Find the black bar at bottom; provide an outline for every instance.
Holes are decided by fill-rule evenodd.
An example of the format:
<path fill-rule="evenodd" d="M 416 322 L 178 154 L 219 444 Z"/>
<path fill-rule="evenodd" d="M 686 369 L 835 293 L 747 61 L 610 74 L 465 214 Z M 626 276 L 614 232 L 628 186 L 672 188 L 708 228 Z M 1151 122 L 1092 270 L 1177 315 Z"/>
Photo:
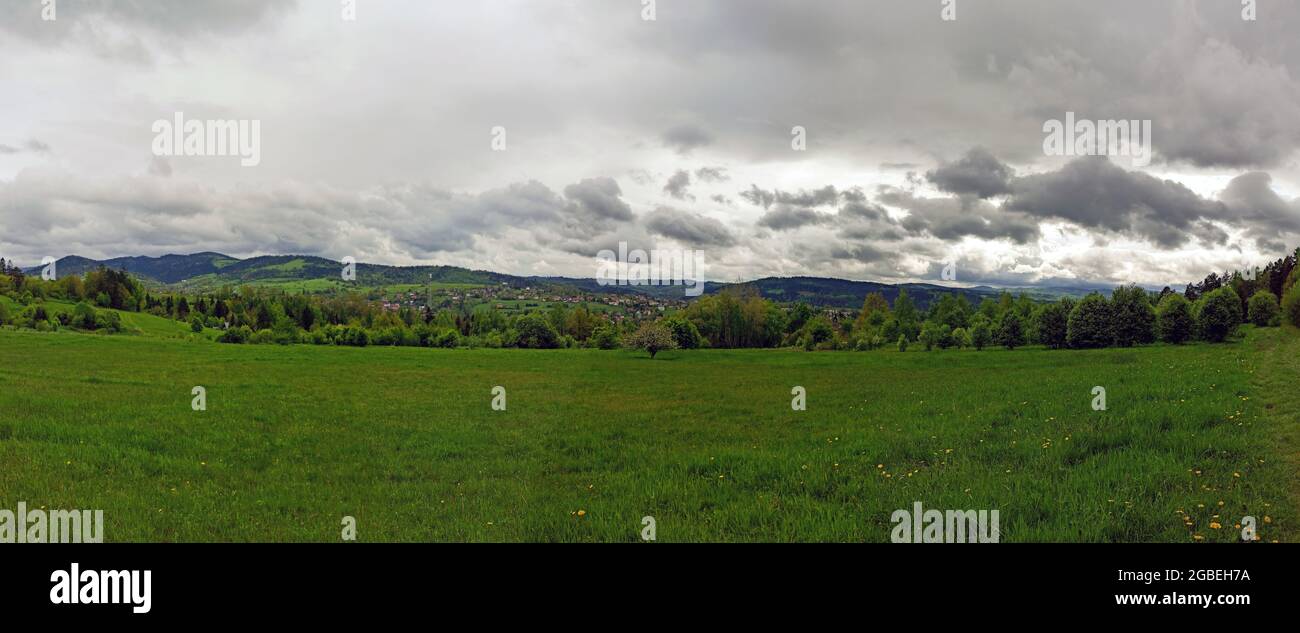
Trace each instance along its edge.
<path fill-rule="evenodd" d="M 308 622 L 353 615 L 426 616 L 443 610 L 477 614 L 493 621 L 506 617 L 570 616 L 578 621 L 598 605 L 653 605 L 659 617 L 701 609 L 718 616 L 719 600 L 741 600 L 750 606 L 735 615 L 759 618 L 766 609 L 806 608 L 832 611 L 869 604 L 873 614 L 925 614 L 951 618 L 959 608 L 1072 610 L 1078 618 L 1227 616 L 1284 612 L 1294 605 L 1294 547 L 1266 544 L 1234 546 L 1152 545 L 648 545 L 336 545 L 206 544 L 0 545 L 0 599 L 5 615 L 130 621 L 243 622 L 266 615 Z M 54 604 L 52 574 L 71 571 L 74 563 L 79 571 L 150 571 L 148 613 L 134 613 L 141 604 Z M 1203 596 L 1215 601 L 1208 606 L 1187 603 Z M 1155 604 L 1118 604 L 1122 600 L 1155 600 Z"/>

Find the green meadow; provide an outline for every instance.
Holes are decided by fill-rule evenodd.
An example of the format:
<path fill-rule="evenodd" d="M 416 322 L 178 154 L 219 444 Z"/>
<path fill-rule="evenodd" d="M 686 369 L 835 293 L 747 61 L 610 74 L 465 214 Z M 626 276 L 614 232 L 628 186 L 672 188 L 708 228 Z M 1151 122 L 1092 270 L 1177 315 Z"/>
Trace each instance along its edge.
<path fill-rule="evenodd" d="M 0 330 L 0 506 L 104 509 L 106 541 L 340 541 L 342 517 L 355 516 L 360 541 L 640 541 L 643 516 L 655 517 L 658 541 L 889 541 L 891 513 L 920 501 L 929 509 L 998 509 L 1002 541 L 1239 542 L 1242 516 L 1255 516 L 1262 541 L 1297 541 L 1300 338 L 1292 329 L 1246 330 L 1245 340 L 1228 344 L 1093 350 L 803 352 L 788 350 L 711 350 L 664 352 L 655 360 L 634 351 L 291 347 L 219 345 L 148 320 L 131 336 Z M 191 410 L 194 386 L 206 388 L 207 411 Z M 494 386 L 506 388 L 506 411 L 491 409 Z M 808 408 L 794 412 L 791 390 L 805 388 Z M 1106 389 L 1106 411 L 1093 411 L 1094 386 Z"/>

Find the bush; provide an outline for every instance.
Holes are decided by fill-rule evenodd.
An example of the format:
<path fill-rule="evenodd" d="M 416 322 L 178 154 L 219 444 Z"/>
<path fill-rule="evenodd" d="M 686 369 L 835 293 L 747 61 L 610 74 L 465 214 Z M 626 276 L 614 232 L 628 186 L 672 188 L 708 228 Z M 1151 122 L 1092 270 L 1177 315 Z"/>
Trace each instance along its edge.
<path fill-rule="evenodd" d="M 299 329 L 296 324 L 292 319 L 284 318 L 279 318 L 273 327 L 270 331 L 271 335 L 271 341 L 280 345 L 287 345 L 296 344 L 299 340 Z"/>
<path fill-rule="evenodd" d="M 196 316 L 191 319 L 190 326 L 191 331 L 196 334 L 202 333 L 204 328 L 204 324 L 201 318 Z"/>
<path fill-rule="evenodd" d="M 339 345 L 359 347 L 365 347 L 371 344 L 371 337 L 369 333 L 366 329 L 355 326 L 349 326 L 343 330 L 338 341 Z"/>
<path fill-rule="evenodd" d="M 241 344 L 247 342 L 252 335 L 251 330 L 246 326 L 227 328 L 217 340 L 222 343 Z"/>
<path fill-rule="evenodd" d="M 904 335 L 900 334 L 899 338 L 897 343 L 898 351 L 902 352 L 906 352 L 908 348 L 908 338 Z"/>
<path fill-rule="evenodd" d="M 666 327 L 657 323 L 645 323 L 627 339 L 627 346 L 635 349 L 645 349 L 653 359 L 659 351 L 676 349 L 676 342 L 671 331 Z"/>
<path fill-rule="evenodd" d="M 452 349 L 458 347 L 460 343 L 460 335 L 456 330 L 448 328 L 437 334 L 432 340 L 432 345 L 439 348 Z"/>
<path fill-rule="evenodd" d="M 1067 342 L 1071 348 L 1099 348 L 1109 346 L 1115 339 L 1110 329 L 1112 321 L 1110 304 L 1103 295 L 1093 292 L 1077 303 L 1071 312 L 1067 326 Z"/>
<path fill-rule="evenodd" d="M 818 345 L 830 340 L 834 338 L 834 330 L 828 321 L 820 316 L 811 320 L 804 326 L 803 343 L 803 347 L 808 350 L 814 349 Z"/>
<path fill-rule="evenodd" d="M 1210 342 L 1222 342 L 1231 335 L 1242 322 L 1241 305 L 1240 298 L 1231 287 L 1224 286 L 1204 295 L 1198 302 L 1196 313 L 1196 324 L 1201 337 Z"/>
<path fill-rule="evenodd" d="M 1259 327 L 1267 327 L 1279 325 L 1281 312 L 1277 296 L 1267 290 L 1260 290 L 1251 296 L 1248 302 L 1248 321 Z"/>
<path fill-rule="evenodd" d="M 1146 291 L 1134 285 L 1117 287 L 1113 292 L 1110 304 L 1111 330 L 1115 345 L 1122 347 L 1130 347 L 1134 345 L 1155 342 L 1155 313 Z"/>
<path fill-rule="evenodd" d="M 559 347 L 559 334 L 549 320 L 542 313 L 532 312 L 518 318 L 515 325 L 517 336 L 515 343 L 518 347 L 534 349 L 553 349 Z"/>
<path fill-rule="evenodd" d="M 67 325 L 75 328 L 87 330 L 93 330 L 97 328 L 97 314 L 94 308 L 87 303 L 83 301 L 77 303 L 74 307 L 71 316 Z"/>
<path fill-rule="evenodd" d="M 617 332 L 613 326 L 607 324 L 596 327 L 588 342 L 594 347 L 603 350 L 610 350 L 619 348 L 619 337 Z"/>
<path fill-rule="evenodd" d="M 255 332 L 250 339 L 250 343 L 261 345 L 272 344 L 276 343 L 275 335 L 273 331 L 268 329 L 264 329 Z"/>
<path fill-rule="evenodd" d="M 12 316 L 6 302 L 0 301 L 0 326 L 6 325 L 12 323 Z"/>
<path fill-rule="evenodd" d="M 1156 309 L 1156 329 L 1160 340 L 1174 344 L 1180 344 L 1190 339 L 1195 329 L 1191 303 L 1182 295 L 1177 293 L 1171 293 L 1162 299 Z"/>
<path fill-rule="evenodd" d="M 110 333 L 118 333 L 123 331 L 120 314 L 118 312 L 110 310 L 104 310 L 98 312 L 95 317 L 95 329 Z"/>
<path fill-rule="evenodd" d="M 24 327 L 45 331 L 49 331 L 53 329 L 51 324 L 49 323 L 50 317 L 43 304 L 38 303 L 27 306 L 21 313 L 18 318 L 18 324 Z"/>
<path fill-rule="evenodd" d="M 1300 283 L 1293 286 L 1284 293 L 1281 303 L 1281 309 L 1286 321 L 1296 327 L 1300 327 Z"/>
<path fill-rule="evenodd" d="M 401 328 L 395 326 L 391 326 L 386 328 L 378 329 L 373 333 L 372 344 L 376 346 L 396 346 L 400 344 L 401 340 Z"/>

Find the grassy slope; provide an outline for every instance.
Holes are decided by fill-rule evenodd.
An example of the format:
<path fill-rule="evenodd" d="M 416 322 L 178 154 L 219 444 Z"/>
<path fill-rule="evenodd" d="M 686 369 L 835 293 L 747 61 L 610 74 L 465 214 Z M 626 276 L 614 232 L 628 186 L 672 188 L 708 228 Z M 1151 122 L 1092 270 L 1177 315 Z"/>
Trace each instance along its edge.
<path fill-rule="evenodd" d="M 1289 476 L 1286 482 L 1293 509 L 1300 504 L 1300 388 L 1300 332 L 1288 327 L 1283 335 L 1275 338 L 1256 337 L 1252 342 L 1255 352 L 1260 359 L 1254 372 L 1255 391 L 1259 394 L 1265 414 L 1271 419 L 1270 427 L 1276 430 L 1275 442 Z M 1292 524 L 1289 533 L 1292 541 L 1300 539 L 1296 534 L 1297 528 Z M 1260 522 L 1264 517 L 1257 517 Z"/>
<path fill-rule="evenodd" d="M 125 311 L 116 311 L 120 315 L 123 326 L 127 333 L 154 338 L 188 338 L 192 332 L 188 324 L 171 319 L 148 314 Z M 53 300 L 47 300 L 44 304 L 49 311 L 56 314 L 71 312 L 76 304 L 72 302 Z M 0 295 L 0 301 L 5 303 L 15 318 L 24 307 L 8 297 Z M 208 329 L 208 334 L 215 334 L 216 330 Z M 98 312 L 105 308 L 96 308 Z"/>
<path fill-rule="evenodd" d="M 919 500 L 936 509 L 999 509 L 1004 540 L 1156 541 L 1236 540 L 1233 524 L 1241 515 L 1271 516 L 1261 536 L 1296 541 L 1294 452 L 1296 339 L 1274 330 L 1251 333 L 1247 344 L 1066 352 L 1047 351 L 816 353 L 747 350 L 674 353 L 653 361 L 633 352 L 244 347 L 146 338 L 0 331 L 0 507 L 28 504 L 105 509 L 107 540 L 338 540 L 341 516 L 356 515 L 361 540 L 637 540 L 643 515 L 656 516 L 659 540 L 888 540 L 890 512 Z M 492 412 L 489 405 L 494 384 L 508 387 L 509 411 Z M 790 411 L 790 389 L 796 384 L 808 388 L 808 411 Z M 208 388 L 208 412 L 189 410 L 194 385 Z M 1092 386 L 1107 387 L 1109 411 L 1091 411 Z M 1273 396 L 1260 396 L 1263 379 L 1274 381 Z"/>

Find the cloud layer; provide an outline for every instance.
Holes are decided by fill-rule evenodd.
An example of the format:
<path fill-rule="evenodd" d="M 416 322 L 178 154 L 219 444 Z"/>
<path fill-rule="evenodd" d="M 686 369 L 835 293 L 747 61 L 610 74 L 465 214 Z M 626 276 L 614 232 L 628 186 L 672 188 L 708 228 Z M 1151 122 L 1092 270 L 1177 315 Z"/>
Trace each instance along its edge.
<path fill-rule="evenodd" d="M 1238 4 L 1211 0 L 1135 3 L 1127 0 L 962 2 L 956 22 L 941 21 L 938 3 L 880 0 L 660 2 L 657 21 L 642 21 L 639 2 L 490 0 L 471 4 L 358 0 L 357 21 L 344 21 L 336 3 L 253 0 L 194 1 L 166 5 L 99 0 L 59 3 L 57 21 L 42 21 L 39 1 L 0 0 L 0 69 L 6 96 L 0 105 L 0 254 L 33 262 L 46 255 L 108 256 L 215 250 L 237 255 L 295 252 L 396 263 L 443 263 L 520 273 L 590 275 L 589 255 L 619 242 L 706 249 L 718 280 L 800 273 L 889 280 L 931 279 L 946 261 L 959 261 L 962 282 L 1055 283 L 1063 280 L 1174 283 L 1253 258 L 1275 257 L 1300 242 L 1300 71 L 1300 4 L 1270 3 L 1254 22 L 1242 20 Z M 220 158 L 151 156 L 151 122 L 184 111 L 187 117 L 261 120 L 261 165 L 253 170 Z M 1151 120 L 1154 161 L 1144 169 L 1099 157 L 1044 156 L 1043 124 L 1068 112 L 1090 120 Z M 807 129 L 807 151 L 791 148 L 791 129 Z M 493 148 L 492 129 L 508 130 L 508 148 Z"/>

